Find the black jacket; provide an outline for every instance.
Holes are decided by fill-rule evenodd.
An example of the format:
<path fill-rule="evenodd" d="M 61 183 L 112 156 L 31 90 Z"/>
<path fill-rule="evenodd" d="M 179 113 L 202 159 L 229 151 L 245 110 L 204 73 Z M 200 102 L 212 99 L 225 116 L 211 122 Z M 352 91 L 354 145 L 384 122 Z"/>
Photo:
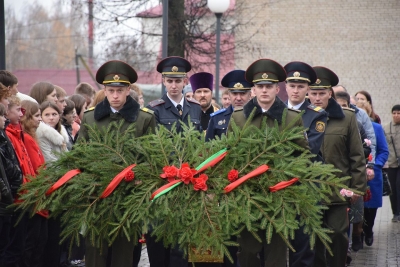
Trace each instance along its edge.
<path fill-rule="evenodd" d="M 18 192 L 22 184 L 23 178 L 19 162 L 13 147 L 4 130 L 0 130 L 0 154 L 1 160 L 0 169 L 1 167 L 0 176 L 0 190 L 1 194 L 0 205 L 0 215 L 6 213 L 10 213 L 10 210 L 6 210 L 6 206 L 12 203 Z"/>
<path fill-rule="evenodd" d="M 202 111 L 200 106 L 198 102 L 192 99 L 188 99 L 184 98 L 183 111 L 182 117 L 180 116 L 177 109 L 170 100 L 166 94 L 160 99 L 154 100 L 148 104 L 147 108 L 153 110 L 158 125 L 162 125 L 169 130 L 171 130 L 173 124 L 176 123 L 177 134 L 183 131 L 181 124 L 182 121 L 185 125 L 189 125 L 189 117 L 191 122 L 197 130 L 202 131 L 200 122 L 201 120 L 201 115 Z"/>

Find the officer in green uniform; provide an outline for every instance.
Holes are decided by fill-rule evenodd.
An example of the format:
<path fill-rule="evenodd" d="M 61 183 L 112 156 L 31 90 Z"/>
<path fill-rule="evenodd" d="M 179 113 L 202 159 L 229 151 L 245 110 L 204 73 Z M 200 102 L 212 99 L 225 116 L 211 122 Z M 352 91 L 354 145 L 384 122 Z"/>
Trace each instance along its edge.
<path fill-rule="evenodd" d="M 283 112 L 289 108 L 277 97 L 279 90 L 278 82 L 286 81 L 286 73 L 283 67 L 278 63 L 269 59 L 260 59 L 251 64 L 246 71 L 245 76 L 247 82 L 254 83 L 253 92 L 256 96 L 251 100 L 241 109 L 235 110 L 231 118 L 239 127 L 243 127 L 251 113 L 255 111 L 251 124 L 261 128 L 262 119 L 266 117 L 266 122 L 268 127 L 274 127 L 276 120 L 281 129 L 296 120 L 300 112 L 288 109 L 285 125 L 282 125 L 282 120 Z M 280 236 L 276 232 L 272 236 L 271 243 L 267 244 L 265 240 L 261 243 L 248 231 L 245 228 L 238 239 L 240 247 L 238 255 L 240 266 L 244 267 L 261 266 L 259 254 L 264 248 L 265 266 L 286 267 L 286 258 L 287 246 Z M 308 149 L 307 141 L 305 137 L 294 141 L 303 148 Z M 293 125 L 303 127 L 301 118 Z M 259 231 L 259 236 L 265 237 L 265 231 Z M 231 125 L 227 132 L 231 131 Z"/>
<path fill-rule="evenodd" d="M 86 123 L 88 126 L 97 125 L 101 132 L 105 130 L 111 122 L 117 122 L 124 121 L 121 131 L 125 131 L 129 125 L 135 123 L 135 128 L 134 137 L 138 137 L 155 132 L 156 122 L 153 112 L 145 108 L 141 109 L 139 104 L 129 95 L 130 89 L 130 84 L 135 83 L 137 79 L 136 71 L 126 63 L 121 61 L 113 60 L 102 65 L 97 72 L 96 77 L 97 82 L 104 85 L 104 90 L 106 98 L 101 102 L 92 110 L 85 112 L 82 122 L 80 130 L 79 138 L 89 139 Z M 128 241 L 125 236 L 121 236 L 117 237 L 112 246 L 112 250 L 111 267 L 133 266 L 133 255 L 134 245 L 132 240 Z M 86 241 L 86 253 L 85 258 L 86 266 L 91 267 L 106 267 L 108 247 L 106 242 L 103 243 L 102 249 L 94 246 L 88 238 Z"/>
<path fill-rule="evenodd" d="M 319 161 L 323 161 L 322 157 L 320 153 L 320 148 L 324 138 L 325 128 L 327 121 L 327 114 L 322 108 L 311 105 L 306 97 L 310 84 L 314 84 L 317 78 L 314 69 L 309 65 L 303 62 L 295 61 L 287 64 L 284 67 L 287 73 L 286 84 L 286 91 L 288 95 L 288 100 L 287 104 L 289 108 L 304 111 L 302 116 L 303 124 L 307 131 L 308 141 L 311 153 L 317 155 L 314 160 Z M 304 226 L 300 226 L 300 228 L 295 231 L 295 236 L 291 243 L 295 251 L 289 250 L 289 265 L 292 267 L 312 266 L 314 261 L 315 251 L 310 248 L 310 236 L 304 232 Z"/>
<path fill-rule="evenodd" d="M 353 109 L 343 108 L 335 101 L 332 95 L 332 87 L 338 84 L 339 80 L 336 74 L 332 71 L 324 67 L 313 67 L 317 75 L 317 79 L 315 83 L 311 85 L 308 95 L 311 103 L 316 106 L 325 109 L 328 114 L 328 119 L 325 131 L 325 135 L 320 149 L 325 162 L 328 164 L 332 164 L 341 171 L 336 174 L 340 177 L 349 176 L 352 178 L 344 182 L 349 188 L 365 192 L 367 183 L 366 178 L 366 168 L 363 148 L 357 124 L 356 115 Z M 314 267 L 324 266 L 337 267 L 341 267 L 345 266 L 348 246 L 348 235 L 347 237 L 348 223 L 347 214 L 348 200 L 353 202 L 361 196 L 355 195 L 350 199 L 344 201 L 334 193 L 330 197 L 330 202 L 327 210 L 324 211 L 323 222 L 327 228 L 334 232 L 329 234 L 332 241 L 330 247 L 333 253 L 333 257 L 327 253 L 323 244 L 317 238 L 316 245 L 316 253 L 314 263 Z"/>

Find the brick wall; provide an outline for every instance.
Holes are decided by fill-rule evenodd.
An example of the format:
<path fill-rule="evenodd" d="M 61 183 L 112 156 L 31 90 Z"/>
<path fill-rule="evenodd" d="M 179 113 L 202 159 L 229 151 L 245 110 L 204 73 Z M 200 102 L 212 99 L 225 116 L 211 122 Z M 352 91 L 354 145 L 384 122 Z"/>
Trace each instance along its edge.
<path fill-rule="evenodd" d="M 270 58 L 279 62 L 283 65 L 291 61 L 297 60 L 306 62 L 313 66 L 325 66 L 333 70 L 339 77 L 340 83 L 346 87 L 352 96 L 359 90 L 367 90 L 372 96 L 375 111 L 381 118 L 384 125 L 391 120 L 390 109 L 395 104 L 400 104 L 400 70 L 398 66 L 400 62 L 400 0 L 392 0 L 377 1 L 369 0 L 337 0 L 333 1 L 319 0 L 236 0 L 237 6 L 243 6 L 247 8 L 237 8 L 236 19 L 248 20 L 247 26 L 234 33 L 241 38 L 248 38 L 247 47 L 237 47 L 235 56 L 236 60 L 235 65 L 239 68 L 246 69 L 250 63 L 259 58 Z"/>

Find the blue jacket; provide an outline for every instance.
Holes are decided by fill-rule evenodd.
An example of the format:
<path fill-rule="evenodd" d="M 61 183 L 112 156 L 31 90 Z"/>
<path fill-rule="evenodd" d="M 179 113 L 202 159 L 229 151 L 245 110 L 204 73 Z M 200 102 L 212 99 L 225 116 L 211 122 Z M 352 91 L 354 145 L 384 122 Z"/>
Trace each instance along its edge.
<path fill-rule="evenodd" d="M 232 115 L 233 109 L 232 105 L 227 108 L 221 109 L 215 112 L 210 115 L 210 119 L 206 133 L 205 137 L 206 141 L 209 141 L 217 136 L 220 137 L 224 134 L 226 133 L 230 119 L 231 115 Z"/>
<path fill-rule="evenodd" d="M 367 183 L 370 188 L 372 197 L 370 201 L 364 203 L 364 207 L 369 208 L 375 208 L 382 207 L 382 168 L 387 160 L 389 155 L 388 147 L 383 129 L 381 125 L 374 122 L 372 122 L 375 134 L 376 140 L 376 153 L 374 169 L 375 176 L 372 180 Z"/>

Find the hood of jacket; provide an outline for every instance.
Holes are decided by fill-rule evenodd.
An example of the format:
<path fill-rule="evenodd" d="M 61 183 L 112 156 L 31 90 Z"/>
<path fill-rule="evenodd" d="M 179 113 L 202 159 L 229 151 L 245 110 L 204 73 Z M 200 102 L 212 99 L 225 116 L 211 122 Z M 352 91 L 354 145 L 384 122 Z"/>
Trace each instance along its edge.
<path fill-rule="evenodd" d="M 57 130 L 43 122 L 42 121 L 39 125 L 38 129 L 36 131 L 37 138 L 44 138 L 51 142 L 53 144 L 57 146 L 62 146 L 64 143 L 67 144 L 69 140 L 68 138 L 68 134 L 63 126 L 61 128 L 61 132 L 60 134 Z"/>
<path fill-rule="evenodd" d="M 134 101 L 132 97 L 128 96 L 124 105 L 118 112 L 126 121 L 131 123 L 136 121 L 138 117 L 140 106 L 136 101 Z M 104 117 L 109 116 L 112 111 L 108 100 L 105 98 L 104 100 L 97 105 L 96 106 L 94 110 L 94 117 L 96 121 L 103 119 Z"/>

